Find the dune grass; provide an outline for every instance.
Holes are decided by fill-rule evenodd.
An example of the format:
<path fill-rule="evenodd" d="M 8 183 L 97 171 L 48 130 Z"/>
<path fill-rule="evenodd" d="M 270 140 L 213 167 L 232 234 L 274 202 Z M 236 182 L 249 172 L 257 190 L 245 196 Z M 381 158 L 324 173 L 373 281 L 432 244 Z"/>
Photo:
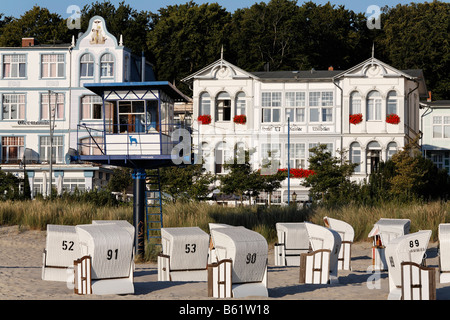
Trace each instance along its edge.
<path fill-rule="evenodd" d="M 163 205 L 163 226 L 168 227 L 178 227 L 197 226 L 209 233 L 208 223 L 221 223 L 244 226 L 260 233 L 266 238 L 269 244 L 273 244 L 276 240 L 276 234 L 275 223 L 280 222 L 292 222 L 309 221 L 323 226 L 323 217 L 328 216 L 345 221 L 352 225 L 355 231 L 355 241 L 368 241 L 367 235 L 375 222 L 382 218 L 406 218 L 411 220 L 411 232 L 422 230 L 433 230 L 431 241 L 437 241 L 438 224 L 450 222 L 450 203 L 437 201 L 426 203 L 417 202 L 405 203 L 388 202 L 374 206 L 360 206 L 351 204 L 335 209 L 328 209 L 321 207 L 301 208 L 273 206 L 269 207 L 250 206 L 238 207 L 225 207 L 196 202 L 168 204 Z M 0 202 L 0 225 L 15 225 L 31 229 L 46 230 L 47 224 L 75 225 L 80 224 L 89 224 L 94 220 L 126 220 L 133 224 L 133 209 L 131 205 L 113 206 L 99 206 L 92 202 L 81 203 L 62 199 L 56 199 L 52 201 L 39 200 L 27 201 L 6 201 Z"/>

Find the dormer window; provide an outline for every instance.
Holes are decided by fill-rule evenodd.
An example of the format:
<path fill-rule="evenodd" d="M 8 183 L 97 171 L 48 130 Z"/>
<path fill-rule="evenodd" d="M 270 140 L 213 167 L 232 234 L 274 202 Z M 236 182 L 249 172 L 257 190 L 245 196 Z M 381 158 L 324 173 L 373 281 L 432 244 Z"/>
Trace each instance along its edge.
<path fill-rule="evenodd" d="M 111 53 L 107 53 L 101 56 L 101 77 L 113 77 L 114 75 L 114 59 L 112 54 Z"/>
<path fill-rule="evenodd" d="M 217 97 L 216 100 L 216 121 L 230 121 L 231 119 L 231 104 L 230 95 L 226 92 L 220 92 Z"/>

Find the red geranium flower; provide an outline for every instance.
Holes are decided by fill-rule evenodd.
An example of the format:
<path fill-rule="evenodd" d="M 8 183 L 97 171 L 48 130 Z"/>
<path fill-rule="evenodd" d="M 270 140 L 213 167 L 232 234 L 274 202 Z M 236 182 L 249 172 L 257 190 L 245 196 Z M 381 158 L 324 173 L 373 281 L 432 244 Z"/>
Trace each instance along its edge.
<path fill-rule="evenodd" d="M 316 173 L 312 170 L 300 168 L 291 168 L 290 171 L 290 176 L 294 178 L 305 178 L 311 175 Z M 279 171 L 286 172 L 287 172 L 287 169 L 279 169 Z"/>
<path fill-rule="evenodd" d="M 211 116 L 209 115 L 200 115 L 197 119 L 197 121 L 204 125 L 206 125 L 211 123 Z"/>
<path fill-rule="evenodd" d="M 355 125 L 359 123 L 363 120 L 363 117 L 361 113 L 357 113 L 359 114 L 353 114 L 349 116 L 349 122 Z"/>
<path fill-rule="evenodd" d="M 236 115 L 233 120 L 235 123 L 240 124 L 245 124 L 246 122 L 246 115 Z"/>
<path fill-rule="evenodd" d="M 392 124 L 398 124 L 400 121 L 400 117 L 396 114 L 390 114 L 386 116 L 386 122 Z"/>

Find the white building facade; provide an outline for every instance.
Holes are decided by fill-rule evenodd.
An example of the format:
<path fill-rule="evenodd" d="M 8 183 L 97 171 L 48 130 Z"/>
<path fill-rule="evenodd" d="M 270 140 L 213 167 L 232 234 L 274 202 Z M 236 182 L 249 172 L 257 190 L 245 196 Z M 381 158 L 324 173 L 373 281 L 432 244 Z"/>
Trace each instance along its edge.
<path fill-rule="evenodd" d="M 222 164 L 232 157 L 238 147 L 255 151 L 251 161 L 254 170 L 260 168 L 267 159 L 279 162 L 281 168 L 308 168 L 309 149 L 319 144 L 326 144 L 329 151 L 338 158 L 342 150 L 347 159 L 360 165 L 355 169 L 353 178 L 360 181 L 368 176 L 378 165 L 379 161 L 384 161 L 420 133 L 419 100 L 427 93 L 424 79 L 421 70 L 398 70 L 373 57 L 346 71 L 327 70 L 248 72 L 233 65 L 223 58 L 182 80 L 190 85 L 193 91 L 193 119 L 199 120 L 193 122 L 193 142 L 197 149 L 201 149 L 205 169 L 215 174 L 224 174 Z M 296 193 L 298 201 L 308 200 L 308 191 L 301 185 L 301 179 L 286 179 L 281 189 L 271 197 L 274 203 L 285 203 L 288 199 L 288 189 L 291 194 Z M 212 121 L 208 124 L 203 124 L 197 117 L 208 114 Z M 235 116 L 246 115 L 246 124 L 234 122 Z M 358 115 L 360 122 L 354 120 L 350 121 L 351 115 Z M 386 120 L 391 113 L 399 117 L 390 116 L 394 121 Z"/>
<path fill-rule="evenodd" d="M 1 169 L 21 177 L 25 169 L 29 178 L 32 194 L 49 194 L 50 172 L 53 186 L 60 191 L 87 190 L 106 185 L 112 170 L 101 165 L 77 161 L 76 152 L 78 143 L 90 137 L 77 135 L 77 125 L 98 122 L 103 118 L 103 112 L 110 112 L 108 106 L 102 109 L 102 99 L 83 87 L 87 83 L 118 82 L 141 81 L 143 73 L 146 79 L 155 79 L 150 65 L 144 62 L 142 58 L 135 56 L 123 45 L 121 35 L 119 40 L 107 31 L 105 21 L 101 16 L 91 18 L 88 30 L 70 44 L 60 45 L 36 45 L 33 38 L 22 39 L 22 47 L 0 47 L 1 70 L 0 87 L 2 110 L 0 121 Z"/>

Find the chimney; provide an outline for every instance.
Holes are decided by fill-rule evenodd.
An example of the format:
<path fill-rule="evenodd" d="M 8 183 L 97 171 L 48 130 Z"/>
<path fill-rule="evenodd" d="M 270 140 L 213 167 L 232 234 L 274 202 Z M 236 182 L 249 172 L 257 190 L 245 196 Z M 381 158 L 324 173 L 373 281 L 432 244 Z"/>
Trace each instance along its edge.
<path fill-rule="evenodd" d="M 333 71 L 334 70 L 333 66 L 329 66 L 328 69 L 328 71 Z"/>
<path fill-rule="evenodd" d="M 27 47 L 34 46 L 34 38 L 22 38 L 22 47 Z"/>
<path fill-rule="evenodd" d="M 428 91 L 428 95 L 427 102 L 431 102 L 432 101 L 431 92 L 432 91 Z"/>

